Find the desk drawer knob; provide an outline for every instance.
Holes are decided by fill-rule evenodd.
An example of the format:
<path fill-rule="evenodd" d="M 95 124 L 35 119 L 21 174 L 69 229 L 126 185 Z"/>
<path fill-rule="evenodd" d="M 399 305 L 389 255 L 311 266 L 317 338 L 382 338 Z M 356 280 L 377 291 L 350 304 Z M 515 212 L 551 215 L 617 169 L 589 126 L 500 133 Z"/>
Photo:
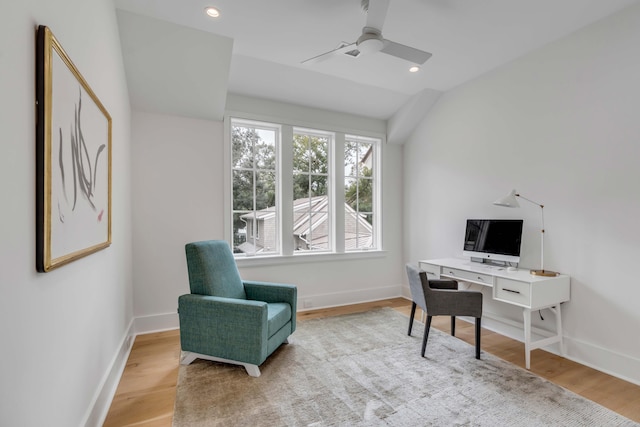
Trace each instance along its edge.
<path fill-rule="evenodd" d="M 506 288 L 503 288 L 504 291 L 513 293 L 518 294 L 520 294 L 520 292 L 518 291 Z"/>
<path fill-rule="evenodd" d="M 478 276 L 477 279 L 481 281 L 484 281 L 484 278 L 480 276 Z"/>

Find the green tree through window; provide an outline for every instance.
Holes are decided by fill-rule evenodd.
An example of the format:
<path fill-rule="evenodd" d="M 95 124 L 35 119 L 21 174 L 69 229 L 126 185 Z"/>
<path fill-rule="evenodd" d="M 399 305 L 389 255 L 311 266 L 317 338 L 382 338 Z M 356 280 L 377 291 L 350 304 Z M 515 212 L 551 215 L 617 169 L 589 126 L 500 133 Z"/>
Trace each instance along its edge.
<path fill-rule="evenodd" d="M 329 148 L 332 141 L 330 135 L 308 132 L 294 133 L 293 142 L 293 180 L 294 216 L 293 231 L 295 250 L 310 250 L 314 251 L 327 250 L 332 247 L 331 225 L 329 213 L 330 207 L 328 180 L 330 171 L 329 164 Z"/>
<path fill-rule="evenodd" d="M 234 252 L 277 252 L 277 221 L 270 221 L 270 229 L 264 229 L 263 215 L 258 213 L 270 207 L 270 215 L 276 216 L 276 190 L 277 186 L 276 161 L 276 141 L 278 133 L 277 128 L 253 126 L 242 124 L 232 126 L 232 165 L 233 197 L 233 238 Z"/>
<path fill-rule="evenodd" d="M 345 247 L 348 250 L 374 247 L 374 207 L 375 183 L 374 176 L 375 152 L 372 140 L 358 137 L 347 137 L 345 144 L 345 203 L 350 209 L 345 210 Z"/>

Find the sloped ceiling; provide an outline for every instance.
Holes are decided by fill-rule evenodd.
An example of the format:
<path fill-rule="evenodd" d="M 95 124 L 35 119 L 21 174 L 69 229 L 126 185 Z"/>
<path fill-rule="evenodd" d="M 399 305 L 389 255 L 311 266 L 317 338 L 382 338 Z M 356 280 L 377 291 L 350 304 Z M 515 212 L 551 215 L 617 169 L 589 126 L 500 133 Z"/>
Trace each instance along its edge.
<path fill-rule="evenodd" d="M 131 105 L 136 110 L 206 119 L 219 120 L 223 117 L 228 84 L 233 42 L 231 38 L 124 11 L 118 10 L 117 15 Z"/>
<path fill-rule="evenodd" d="M 359 0 L 116 0 L 127 71 L 134 108 L 145 103 L 165 107 L 181 105 L 194 114 L 202 110 L 205 97 L 215 97 L 214 103 L 224 103 L 223 85 L 228 92 L 359 115 L 388 121 L 390 142 L 401 142 L 416 123 L 433 104 L 440 94 L 529 52 L 633 4 L 640 0 L 390 0 L 383 31 L 385 38 L 433 53 L 418 73 L 410 74 L 405 61 L 380 53 L 354 58 L 341 57 L 310 66 L 301 64 L 303 60 L 333 49 L 342 41 L 353 42 L 361 33 L 366 17 Z M 125 10 L 168 22 L 162 25 L 147 22 L 141 29 L 137 27 Z M 131 37 L 147 41 L 152 47 L 148 53 L 131 53 Z M 217 6 L 223 15 L 214 21 L 204 14 L 205 6 Z M 170 23 L 190 28 L 191 32 L 175 27 L 163 27 Z M 196 67 L 198 51 L 208 58 L 200 58 L 204 63 Z M 156 30 L 162 37 L 163 43 L 157 43 L 153 34 Z M 209 106 L 206 111 L 219 111 L 223 106 Z M 162 74 L 152 80 L 149 73 Z M 159 44 L 168 43 L 169 50 Z M 209 83 L 215 88 L 204 88 Z"/>

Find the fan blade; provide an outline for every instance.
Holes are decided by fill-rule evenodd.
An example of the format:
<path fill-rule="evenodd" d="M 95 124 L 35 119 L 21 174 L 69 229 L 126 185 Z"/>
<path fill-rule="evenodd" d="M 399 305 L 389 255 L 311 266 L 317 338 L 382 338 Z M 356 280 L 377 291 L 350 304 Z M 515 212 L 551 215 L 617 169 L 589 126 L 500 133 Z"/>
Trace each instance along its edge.
<path fill-rule="evenodd" d="M 416 64 L 424 64 L 432 55 L 431 53 L 427 52 L 414 48 L 391 41 L 385 39 L 383 49 L 382 47 L 381 52 L 403 59 Z"/>
<path fill-rule="evenodd" d="M 386 16 L 388 9 L 389 4 L 389 0 L 369 0 L 367 14 L 366 27 L 370 27 L 376 29 L 381 32 Z"/>
<path fill-rule="evenodd" d="M 335 49 L 324 53 L 308 59 L 301 62 L 301 64 L 309 65 L 325 61 L 339 54 L 345 53 L 353 50 L 357 50 L 356 42 L 350 43 L 343 42 Z"/>

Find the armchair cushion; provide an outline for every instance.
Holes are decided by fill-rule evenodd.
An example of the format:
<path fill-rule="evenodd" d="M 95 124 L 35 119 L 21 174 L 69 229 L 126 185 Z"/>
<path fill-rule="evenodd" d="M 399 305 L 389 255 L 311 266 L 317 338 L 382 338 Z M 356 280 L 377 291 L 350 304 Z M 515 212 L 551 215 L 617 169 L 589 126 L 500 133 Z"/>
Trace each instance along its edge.
<path fill-rule="evenodd" d="M 292 325 L 291 329 L 291 333 L 295 332 L 296 327 L 297 297 L 297 288 L 295 285 L 254 281 L 248 281 L 243 281 L 247 299 L 253 300 L 264 301 L 268 303 L 285 302 L 289 304 L 291 311 L 294 315 L 291 316 Z"/>
<path fill-rule="evenodd" d="M 291 306 L 287 303 L 267 303 L 267 334 L 270 339 L 273 335 L 277 332 L 291 320 Z"/>

